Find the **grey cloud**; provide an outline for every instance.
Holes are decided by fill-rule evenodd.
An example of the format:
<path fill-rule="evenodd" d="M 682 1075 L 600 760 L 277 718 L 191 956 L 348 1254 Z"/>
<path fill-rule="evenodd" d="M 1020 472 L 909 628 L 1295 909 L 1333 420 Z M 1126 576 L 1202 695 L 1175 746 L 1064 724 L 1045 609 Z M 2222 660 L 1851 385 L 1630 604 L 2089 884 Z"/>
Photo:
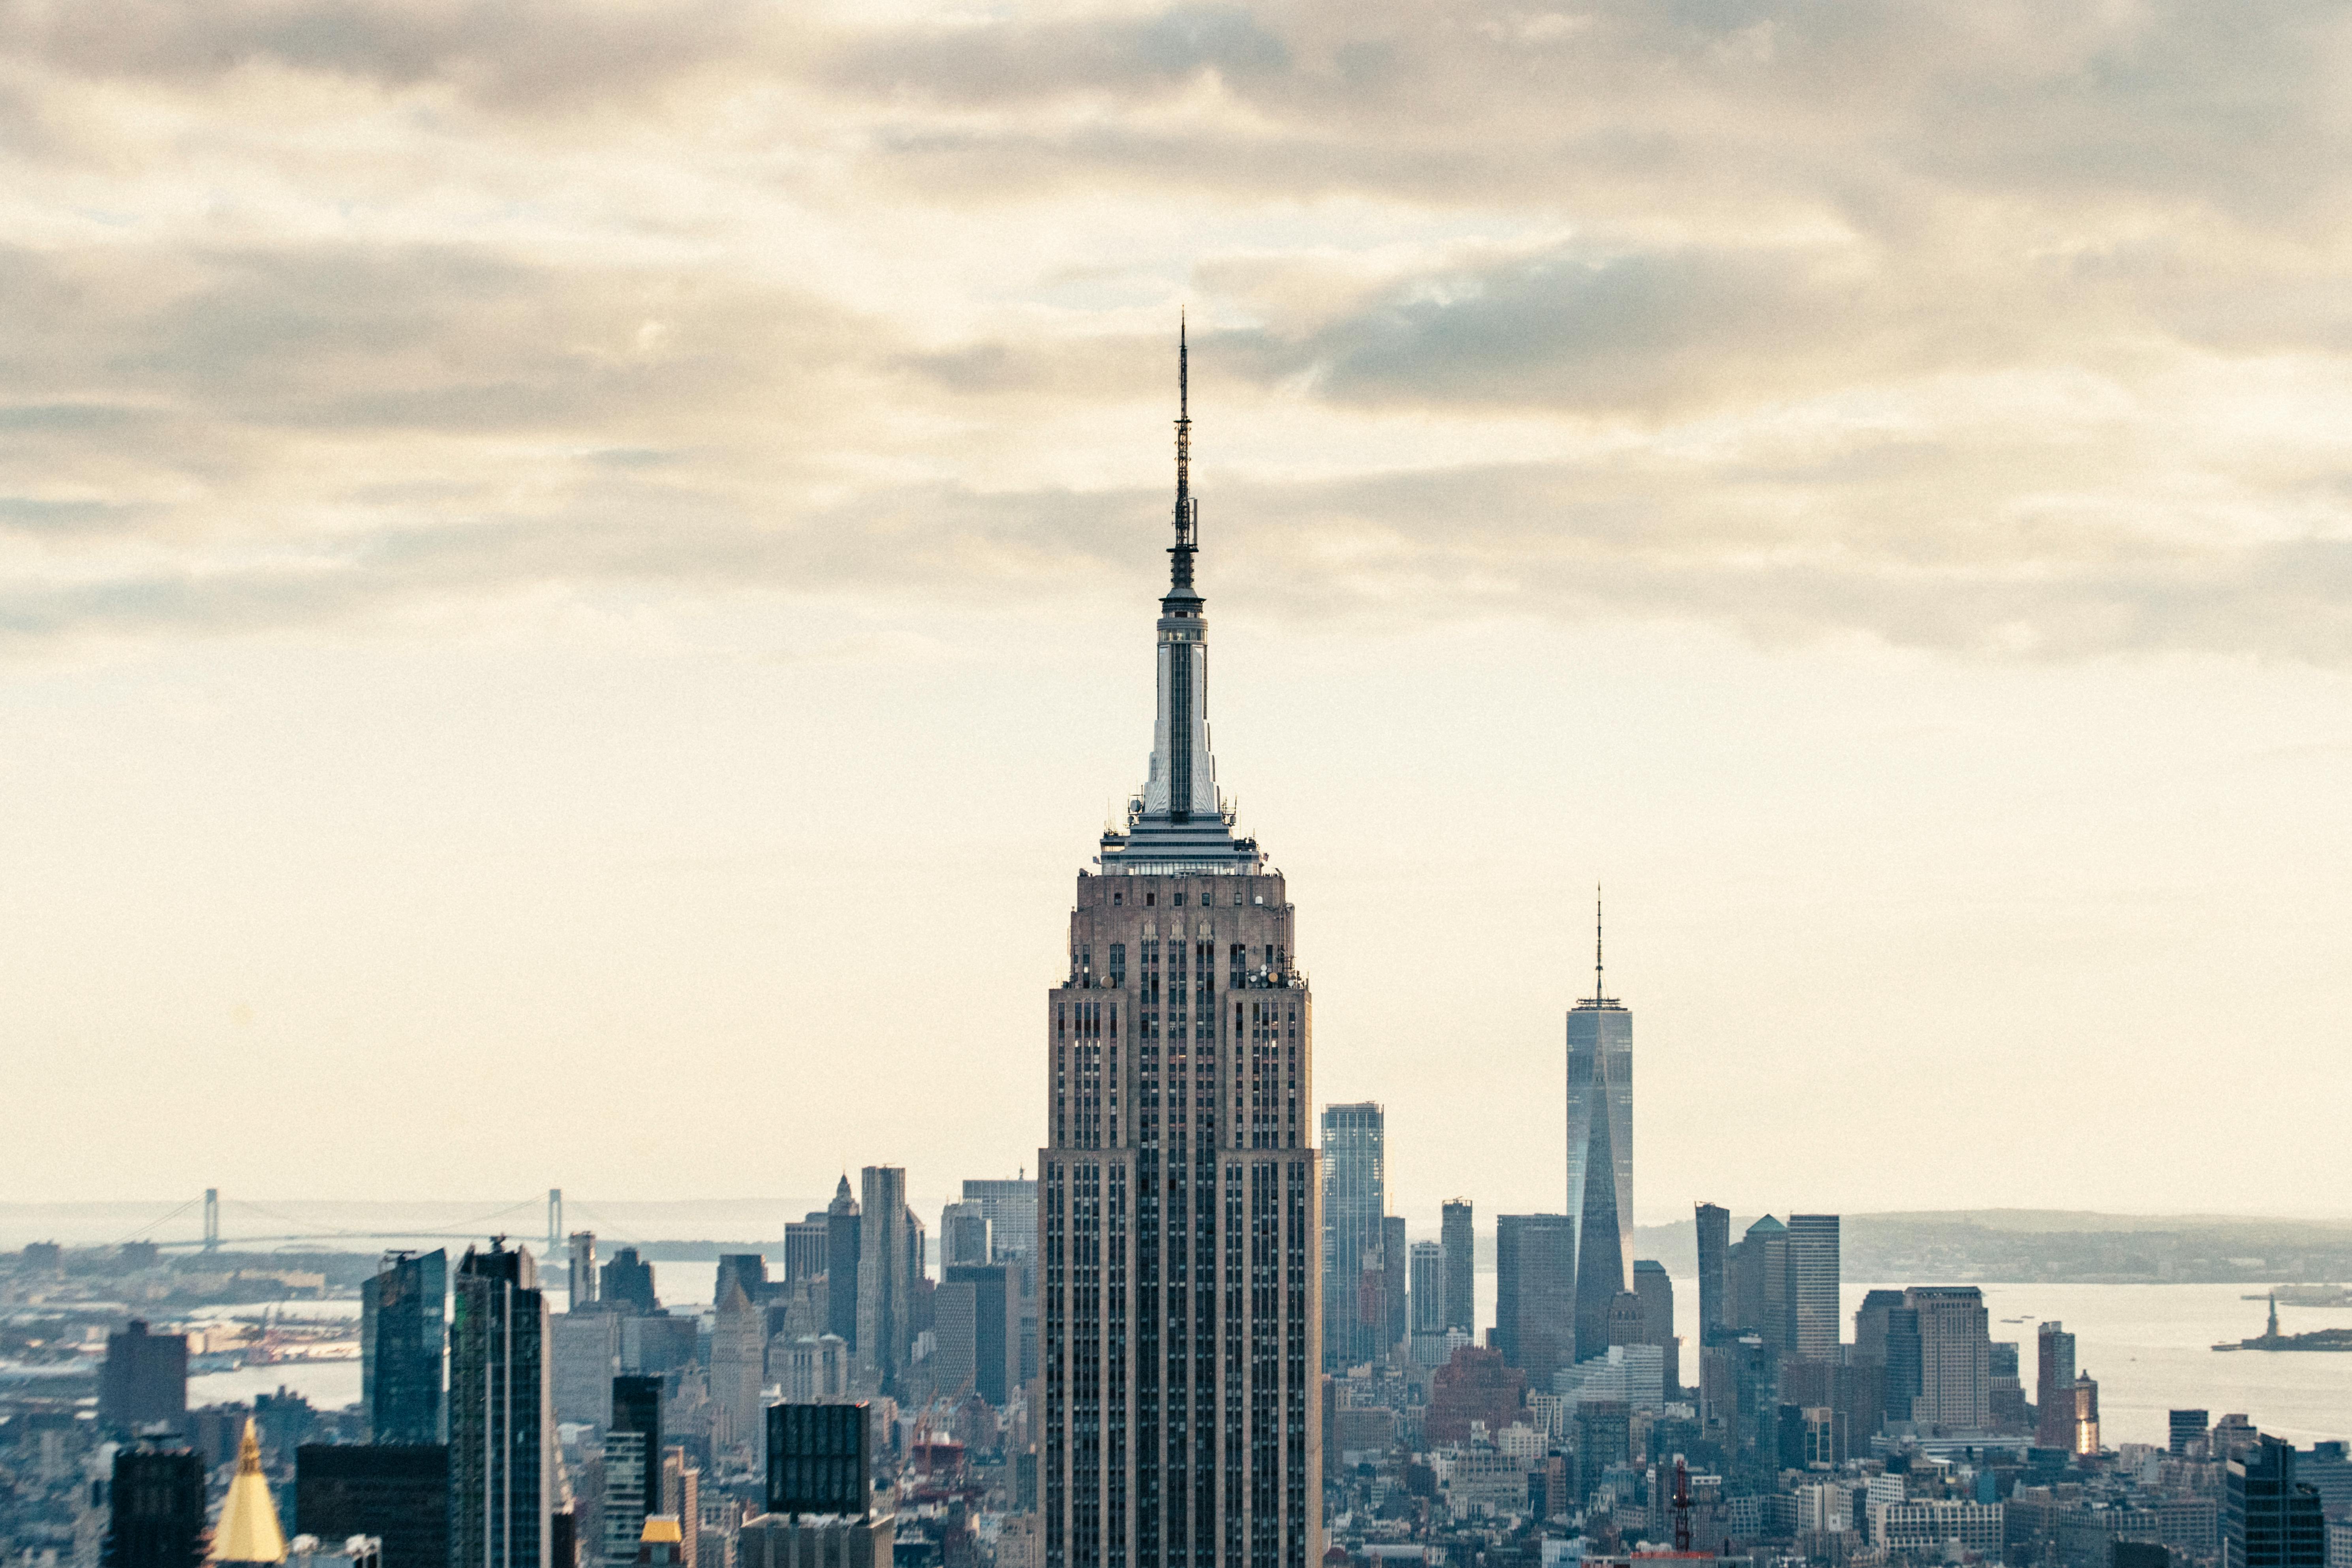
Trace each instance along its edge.
<path fill-rule="evenodd" d="M 1861 279 L 1832 276 L 1824 257 L 1800 252 L 1685 250 L 1598 256 L 1557 251 L 1482 270 L 1416 280 L 1370 308 L 1257 356 L 1277 374 L 1313 370 L 1324 395 L 1344 402 L 1535 404 L 1589 409 L 1660 409 L 1734 387 L 1752 398 L 1758 385 L 1837 342 L 1840 354 L 1853 354 L 1853 337 L 1878 324 Z"/>
<path fill-rule="evenodd" d="M 1981 516 L 2025 504 L 2039 475 L 1886 531 L 1865 523 L 1894 495 L 1916 495 L 1942 481 L 1965 491 L 2004 468 L 2000 457 L 1893 441 L 1860 449 L 1844 470 L 1632 458 L 1586 464 L 1505 465 L 1297 482 L 1209 480 L 1204 581 L 1213 603 L 1245 611 L 1381 619 L 1515 616 L 1566 620 L 1633 617 L 1729 626 L 1766 644 L 1847 636 L 1982 657 L 2048 658 L 2189 650 L 2352 665 L 2352 541 L 2317 537 L 2200 545 L 2059 518 L 1987 526 Z M 298 558 L 200 572 L 135 572 L 65 585 L 0 583 L 0 628 L 19 650 L 80 637 L 215 635 L 371 624 L 416 604 L 494 605 L 528 589 L 629 584 L 699 596 L 749 592 L 1044 604 L 1078 590 L 1149 595 L 1166 498 L 1156 490 L 976 492 L 955 485 L 877 488 L 835 505 L 779 506 L 756 518 L 728 495 L 683 483 L 614 484 L 583 479 L 552 514 L 454 523 L 400 520 L 315 543 Z M 1785 503 L 1801 495 L 1828 516 L 1807 516 Z"/>
<path fill-rule="evenodd" d="M 954 104 L 1034 100 L 1079 94 L 1159 92 L 1206 72 L 1230 82 L 1279 74 L 1291 63 L 1286 40 L 1246 8 L 1234 5 L 1181 5 L 1150 16 L 1118 16 L 1039 23 L 1024 21 L 919 28 L 843 40 L 826 64 L 825 76 L 836 85 L 871 91 L 915 92 Z"/>
<path fill-rule="evenodd" d="M 15 530 L 35 534 L 76 535 L 114 531 L 141 514 L 144 509 L 115 502 L 84 499 L 68 500 L 0 495 L 0 530 Z"/>
<path fill-rule="evenodd" d="M 223 0 L 194 6 L 166 0 L 0 0 L 0 50 L 82 76 L 203 84 L 255 63 L 370 81 L 395 88 L 443 83 L 478 101 L 505 108 L 576 110 L 637 99 L 677 76 L 745 55 L 754 39 L 772 39 L 784 31 L 775 10 L 743 0 L 669 0 L 666 3 L 562 4 L 549 0 Z"/>
<path fill-rule="evenodd" d="M 1937 11 L 1883 0 L 1853 5 L 1449 6 L 1330 1 L 1282 8 L 1278 51 L 1255 70 L 1219 72 L 1246 120 L 1205 115 L 1175 124 L 1117 112 L 1156 98 L 1167 73 L 1130 44 L 1144 25 L 1120 14 L 1040 27 L 1012 17 L 960 30 L 950 43 L 924 28 L 863 36 L 825 79 L 890 104 L 875 147 L 879 171 L 961 201 L 1103 178 L 1291 197 L 1376 191 L 1430 204 L 1706 202 L 1758 215 L 1810 212 L 1893 234 L 1935 194 L 2031 208 L 2060 222 L 2101 218 L 2106 204 L 2189 204 L 2252 222 L 2291 221 L 2337 188 L 2352 134 L 2334 108 L 2352 32 L 2341 9 L 2301 3 L 2243 16 L 2179 0 L 2083 12 L 2018 1 Z M 1047 126 L 1016 116 L 928 118 L 905 106 L 1032 106 L 1078 94 L 1108 94 L 1108 114 Z"/>
<path fill-rule="evenodd" d="M 665 270 L 540 267 L 464 247 L 313 246 L 237 251 L 108 251 L 63 255 L 0 250 L 0 288 L 16 304 L 16 328 L 0 347 L 0 374 L 21 404 L 0 409 L 0 444 L 13 433 L 124 425 L 175 410 L 223 426 L 483 433 L 584 425 L 609 439 L 613 420 L 653 429 L 735 406 L 750 388 L 766 387 L 780 410 L 823 405 L 822 383 L 888 336 L 846 311 L 804 294 Z M 103 401 L 88 396 L 94 382 L 109 389 Z"/>

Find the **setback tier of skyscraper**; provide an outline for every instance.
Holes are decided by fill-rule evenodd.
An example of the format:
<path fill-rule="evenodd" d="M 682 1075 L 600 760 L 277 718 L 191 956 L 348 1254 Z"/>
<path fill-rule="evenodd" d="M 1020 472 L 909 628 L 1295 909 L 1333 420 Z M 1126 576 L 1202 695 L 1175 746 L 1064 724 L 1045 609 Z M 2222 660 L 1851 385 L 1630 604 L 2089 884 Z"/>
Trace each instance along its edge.
<path fill-rule="evenodd" d="M 1103 835 L 1097 874 L 1080 872 L 1069 929 L 1067 975 L 1046 996 L 1048 1144 L 1040 1151 L 1042 1477 L 1045 1568 L 1313 1568 L 1320 1563 L 1320 1191 L 1312 1114 L 1311 996 L 1297 967 L 1296 918 L 1283 880 L 1251 839 L 1238 836 L 1215 781 L 1206 716 L 1208 631 L 1192 576 L 1198 518 L 1189 489 L 1190 428 L 1181 344 L 1171 581 L 1157 623 L 1155 730 L 1148 775 L 1122 828 Z"/>

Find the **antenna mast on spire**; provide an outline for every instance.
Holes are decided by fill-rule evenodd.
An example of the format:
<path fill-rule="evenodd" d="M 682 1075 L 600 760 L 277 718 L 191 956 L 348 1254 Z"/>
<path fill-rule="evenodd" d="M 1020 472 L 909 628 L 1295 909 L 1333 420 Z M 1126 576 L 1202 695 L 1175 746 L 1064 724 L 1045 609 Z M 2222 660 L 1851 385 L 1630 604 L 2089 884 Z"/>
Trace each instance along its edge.
<path fill-rule="evenodd" d="M 1601 889 L 1600 884 L 1596 883 L 1595 978 L 1594 999 L 1597 1005 L 1606 997 L 1602 981 L 1602 940 L 1603 931 Z"/>
<path fill-rule="evenodd" d="M 1193 586 L 1192 566 L 1197 542 L 1197 508 L 1189 492 L 1189 471 L 1191 423 L 1189 417 L 1189 353 L 1184 316 L 1180 310 L 1180 414 L 1176 425 L 1177 475 L 1173 519 L 1175 542 L 1171 548 L 1171 595 L 1190 595 Z"/>

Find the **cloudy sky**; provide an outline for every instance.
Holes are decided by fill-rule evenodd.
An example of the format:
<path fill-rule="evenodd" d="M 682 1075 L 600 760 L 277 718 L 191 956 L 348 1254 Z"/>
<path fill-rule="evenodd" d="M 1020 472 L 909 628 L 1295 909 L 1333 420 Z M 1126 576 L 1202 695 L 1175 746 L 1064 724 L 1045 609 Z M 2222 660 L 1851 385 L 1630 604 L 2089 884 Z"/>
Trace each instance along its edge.
<path fill-rule="evenodd" d="M 845 1164 L 904 1163 L 928 1210 L 956 1179 L 1033 1164 L 1043 1115 L 1041 1017 L 1076 870 L 1148 751 L 1150 626 L 1166 520 L 1175 320 L 1189 310 L 1221 777 L 1290 879 L 1318 1003 L 1318 1090 L 1389 1105 L 1392 1205 L 1421 1222 L 1455 1193 L 1492 1212 L 1560 1206 L 1560 1008 L 1589 988 L 1591 888 L 1608 885 L 1612 989 L 1637 1012 L 1639 1213 L 1987 1205 L 2339 1212 L 2352 758 L 2352 16 L 2324 5 L 1775 4 L 814 6 L 753 0 L 0 0 L 0 1006 L 9 1104 L 0 1187 L 25 1198 L 186 1196 L 767 1196 L 814 1206 Z"/>

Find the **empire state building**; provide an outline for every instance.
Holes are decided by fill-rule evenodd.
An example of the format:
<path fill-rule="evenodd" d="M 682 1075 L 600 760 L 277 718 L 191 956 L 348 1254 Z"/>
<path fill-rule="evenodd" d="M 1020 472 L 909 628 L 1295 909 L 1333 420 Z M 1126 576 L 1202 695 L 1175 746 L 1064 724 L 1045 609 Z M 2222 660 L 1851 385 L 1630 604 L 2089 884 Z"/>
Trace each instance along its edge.
<path fill-rule="evenodd" d="M 1252 838 L 1235 836 L 1209 747 L 1206 618 L 1193 580 L 1198 511 L 1190 493 L 1185 353 L 1181 337 L 1172 573 L 1156 626 L 1156 715 L 1149 774 L 1120 830 L 1103 835 L 1096 870 L 1078 873 L 1065 980 L 1047 993 L 1049 1143 L 1040 1152 L 1041 1509 L 1046 1568 L 1321 1568 L 1319 1176 L 1312 1141 L 1311 997 L 1297 965 L 1295 916 L 1284 882 Z"/>

